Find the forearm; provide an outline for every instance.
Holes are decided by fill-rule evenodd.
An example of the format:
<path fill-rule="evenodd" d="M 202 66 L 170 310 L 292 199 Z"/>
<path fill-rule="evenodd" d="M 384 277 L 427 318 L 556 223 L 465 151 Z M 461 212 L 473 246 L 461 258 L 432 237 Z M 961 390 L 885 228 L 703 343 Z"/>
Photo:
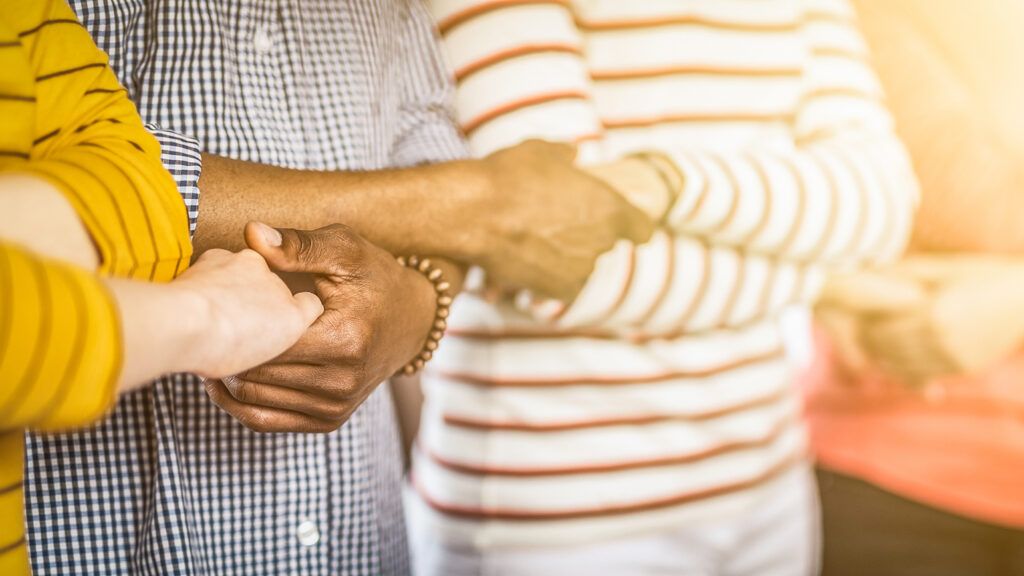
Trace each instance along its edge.
<path fill-rule="evenodd" d="M 476 258 L 480 239 L 468 237 L 468 227 L 456 224 L 471 213 L 469 207 L 479 202 L 490 182 L 477 161 L 460 161 L 407 169 L 366 172 L 296 170 L 229 159 L 205 154 L 200 187 L 203 191 L 200 215 L 194 239 L 197 254 L 211 248 L 241 249 L 245 246 L 242 231 L 246 222 L 256 220 L 278 227 L 313 229 L 335 223 L 346 224 L 368 240 L 394 254 L 418 254 L 469 262 Z"/>
<path fill-rule="evenodd" d="M 202 300 L 194 293 L 179 289 L 172 284 L 157 284 L 126 280 L 112 279 L 107 282 L 119 311 L 124 345 L 122 370 L 118 384 L 120 392 L 129 391 L 166 373 L 193 371 L 202 367 L 195 365 L 202 342 L 203 321 L 207 316 L 202 308 Z"/>
<path fill-rule="evenodd" d="M 20 245 L 39 255 L 79 266 L 91 270 L 97 269 L 99 262 L 97 251 L 85 227 L 73 208 L 62 193 L 46 180 L 29 174 L 5 173 L 0 176 L 0 195 L 6 209 L 0 212 L 0 238 Z"/>

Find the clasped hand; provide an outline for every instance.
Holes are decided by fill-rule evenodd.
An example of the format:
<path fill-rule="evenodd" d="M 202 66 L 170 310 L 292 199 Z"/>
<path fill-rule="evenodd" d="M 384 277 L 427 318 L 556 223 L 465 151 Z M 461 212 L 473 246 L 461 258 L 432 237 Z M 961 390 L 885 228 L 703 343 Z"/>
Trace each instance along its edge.
<path fill-rule="evenodd" d="M 1016 351 L 1024 340 L 1024 264 L 1014 260 L 976 256 L 949 256 L 937 257 L 915 256 L 883 271 L 862 272 L 831 280 L 818 307 L 818 319 L 828 331 L 839 356 L 840 367 L 854 375 L 875 367 L 912 385 L 920 385 L 935 377 L 981 371 Z"/>
<path fill-rule="evenodd" d="M 341 426 L 374 389 L 419 352 L 433 323 L 436 294 L 430 282 L 417 272 L 399 265 L 391 255 L 363 239 L 348 227 L 338 224 L 310 231 L 277 229 L 251 222 L 245 232 L 247 245 L 264 257 L 271 268 L 279 272 L 306 274 L 311 277 L 325 310 L 296 344 L 272 361 L 232 377 L 207 380 L 206 387 L 211 400 L 250 429 L 261 432 L 330 432 Z"/>

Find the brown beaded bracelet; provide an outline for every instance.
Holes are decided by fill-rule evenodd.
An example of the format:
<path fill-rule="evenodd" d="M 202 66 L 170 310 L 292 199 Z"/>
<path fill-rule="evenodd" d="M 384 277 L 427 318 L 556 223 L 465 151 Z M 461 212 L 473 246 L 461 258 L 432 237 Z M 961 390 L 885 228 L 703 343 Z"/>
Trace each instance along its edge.
<path fill-rule="evenodd" d="M 397 373 L 408 376 L 414 374 L 421 369 L 432 357 L 444 335 L 453 298 L 450 292 L 451 286 L 449 282 L 444 279 L 442 271 L 438 268 L 434 267 L 429 259 L 416 256 L 397 257 L 398 263 L 402 266 L 416 270 L 425 276 L 432 284 L 437 295 L 435 317 L 430 331 L 427 336 L 423 349 Z"/>

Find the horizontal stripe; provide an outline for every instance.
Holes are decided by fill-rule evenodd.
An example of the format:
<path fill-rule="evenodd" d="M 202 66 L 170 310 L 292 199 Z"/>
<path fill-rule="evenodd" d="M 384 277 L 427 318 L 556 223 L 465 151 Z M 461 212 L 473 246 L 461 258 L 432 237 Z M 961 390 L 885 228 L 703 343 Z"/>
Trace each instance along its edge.
<path fill-rule="evenodd" d="M 769 405 L 789 396 L 789 390 L 778 390 L 764 397 L 748 400 L 731 406 L 721 407 L 702 412 L 686 414 L 654 414 L 650 415 L 550 423 L 503 422 L 474 419 L 448 414 L 443 417 L 445 423 L 457 427 L 484 430 L 498 430 L 532 432 L 551 432 L 626 425 L 635 426 L 673 421 L 688 421 L 697 422 Z"/>
<path fill-rule="evenodd" d="M 853 27 L 857 26 L 856 18 L 851 15 L 839 14 L 841 13 L 818 10 L 810 10 L 804 13 L 803 19 L 805 23 L 822 22 L 837 23 L 847 25 Z"/>
<path fill-rule="evenodd" d="M 551 511 L 538 511 L 496 508 L 489 509 L 441 503 L 429 496 L 417 480 L 415 473 L 411 474 L 413 485 L 423 500 L 434 509 L 447 515 L 464 518 L 518 521 L 573 519 L 634 513 L 675 506 L 749 489 L 769 481 L 785 472 L 804 458 L 801 454 L 795 454 L 781 461 L 760 474 L 738 482 L 725 484 L 701 490 L 681 493 L 672 496 L 623 505 L 581 509 L 571 509 Z"/>
<path fill-rule="evenodd" d="M 885 99 L 882 94 L 865 92 L 865 90 L 849 87 L 833 87 L 818 89 L 806 92 L 803 97 L 800 106 L 805 106 L 809 102 L 817 99 L 839 97 L 864 99 L 876 103 L 883 103 Z"/>
<path fill-rule="evenodd" d="M 591 32 L 601 32 L 672 26 L 695 26 L 733 31 L 776 33 L 788 33 L 796 30 L 802 25 L 800 21 L 758 23 L 754 22 L 743 22 L 718 19 L 697 15 L 683 15 L 671 16 L 615 20 L 589 20 L 577 19 L 577 25 L 583 30 Z"/>
<path fill-rule="evenodd" d="M 578 328 L 561 329 L 542 326 L 530 327 L 513 327 L 498 329 L 451 328 L 446 331 L 446 337 L 453 339 L 461 338 L 469 340 L 495 341 L 508 340 L 555 340 L 578 339 L 610 340 L 636 345 L 641 345 L 656 341 L 667 341 L 697 337 L 720 331 L 724 328 L 738 332 L 752 327 L 764 321 L 764 317 L 754 317 L 747 320 L 731 323 L 726 327 L 719 325 L 697 328 L 681 327 L 663 332 L 640 330 L 626 330 L 618 331 L 607 329 L 582 327 Z M 756 310 L 767 311 L 766 307 L 760 306 Z"/>
<path fill-rule="evenodd" d="M 1 496 L 18 489 L 23 486 L 23 481 L 19 479 L 19 480 L 7 486 L 0 487 L 0 496 Z"/>
<path fill-rule="evenodd" d="M 13 150 L 4 150 L 0 149 L 0 156 L 13 157 L 28 159 L 30 156 L 28 152 L 17 151 Z"/>
<path fill-rule="evenodd" d="M 48 133 L 38 137 L 33 140 L 33 145 L 38 145 L 56 136 L 60 133 L 60 129 L 57 128 Z"/>
<path fill-rule="evenodd" d="M 100 62 L 96 63 L 92 63 L 83 65 L 68 69 L 61 70 L 42 75 L 36 78 L 37 82 L 45 81 L 54 78 L 93 68 L 102 68 L 106 66 L 106 63 Z"/>
<path fill-rule="evenodd" d="M 582 50 L 577 46 L 558 43 L 549 43 L 547 44 L 532 44 L 519 46 L 498 52 L 465 65 L 454 71 L 455 78 L 460 81 L 482 69 L 510 59 L 528 55 L 543 53 L 568 53 L 582 56 Z"/>
<path fill-rule="evenodd" d="M 692 463 L 732 452 L 754 449 L 770 445 L 781 436 L 792 423 L 796 421 L 796 417 L 790 416 L 775 424 L 766 434 L 752 439 L 727 441 L 693 452 L 657 458 L 616 462 L 598 463 L 565 467 L 555 467 L 535 468 L 476 466 L 446 459 L 419 445 L 419 450 L 442 466 L 459 473 L 481 476 L 529 477 L 603 473 L 637 469 L 680 465 Z"/>
<path fill-rule="evenodd" d="M 650 383 L 683 378 L 702 378 L 775 359 L 784 356 L 784 348 L 777 348 L 769 352 L 704 369 L 671 371 L 654 374 L 631 376 L 604 377 L 599 375 L 578 376 L 558 378 L 514 379 L 459 373 L 454 371 L 436 370 L 437 374 L 445 378 L 463 383 L 490 386 L 534 387 L 553 386 L 566 386 L 592 384 L 631 384 Z"/>
<path fill-rule="evenodd" d="M 72 19 L 52 19 L 50 20 L 46 20 L 34 27 L 18 33 L 19 39 L 33 34 L 48 26 L 64 24 L 71 24 L 81 26 L 83 25 L 78 20 Z"/>
<path fill-rule="evenodd" d="M 94 88 L 88 90 L 84 92 L 85 95 L 98 94 L 102 93 L 105 94 L 123 92 L 127 93 L 127 89 L 123 88 L 110 89 L 106 88 Z"/>
<path fill-rule="evenodd" d="M 0 555 L 2 555 L 13 551 L 25 545 L 26 540 L 23 534 L 18 540 L 12 543 L 4 545 L 0 545 Z"/>
<path fill-rule="evenodd" d="M 555 5 L 570 8 L 570 2 L 566 0 L 494 0 L 478 4 L 443 18 L 437 22 L 437 28 L 442 35 L 447 34 L 452 28 L 473 18 L 495 10 L 517 6 L 538 5 Z"/>
<path fill-rule="evenodd" d="M 576 25 L 582 30 L 590 32 L 603 32 L 620 30 L 672 26 L 694 26 L 731 31 L 777 33 L 790 33 L 799 29 L 805 21 L 797 19 L 777 22 L 746 22 L 693 14 L 646 17 L 623 19 L 588 19 L 580 17 L 573 9 L 572 3 L 567 0 L 493 0 L 489 2 L 480 3 L 442 18 L 437 25 L 442 35 L 447 34 L 451 29 L 472 19 L 495 10 L 523 6 L 543 4 L 561 6 L 572 11 Z M 811 15 L 814 20 L 843 21 L 828 13 L 816 13 Z"/>
<path fill-rule="evenodd" d="M 792 114 L 787 111 L 782 111 L 766 113 L 749 113 L 740 111 L 738 112 L 706 113 L 698 114 L 669 114 L 658 116 L 635 118 L 617 118 L 601 119 L 606 129 L 620 129 L 649 127 L 669 123 L 709 123 L 788 121 Z"/>
<path fill-rule="evenodd" d="M 484 113 L 464 123 L 463 130 L 468 136 L 481 126 L 501 116 L 523 108 L 560 100 L 589 100 L 589 95 L 576 91 L 563 91 L 537 95 L 515 101 L 501 106 Z"/>
<path fill-rule="evenodd" d="M 721 66 L 699 65 L 682 65 L 678 66 L 666 66 L 654 68 L 647 68 L 612 70 L 595 70 L 590 73 L 592 78 L 599 81 L 648 78 L 672 75 L 698 75 L 721 76 L 760 77 L 799 77 L 803 72 L 801 68 L 733 68 Z"/>
<path fill-rule="evenodd" d="M 812 56 L 817 57 L 829 57 L 844 58 L 858 61 L 865 62 L 869 59 L 869 55 L 865 52 L 856 51 L 847 48 L 828 46 L 816 46 L 811 49 Z"/>
<path fill-rule="evenodd" d="M 104 123 L 121 124 L 121 120 L 117 118 L 100 118 L 102 119 L 97 119 L 80 126 L 75 129 L 75 133 L 79 133 L 97 124 Z"/>
<path fill-rule="evenodd" d="M 0 94 L 0 101 L 30 102 L 36 102 L 36 97 L 28 95 L 4 94 Z"/>
<path fill-rule="evenodd" d="M 0 43 L 0 48 L 14 48 L 22 46 L 21 42 L 17 41 L 5 41 Z"/>

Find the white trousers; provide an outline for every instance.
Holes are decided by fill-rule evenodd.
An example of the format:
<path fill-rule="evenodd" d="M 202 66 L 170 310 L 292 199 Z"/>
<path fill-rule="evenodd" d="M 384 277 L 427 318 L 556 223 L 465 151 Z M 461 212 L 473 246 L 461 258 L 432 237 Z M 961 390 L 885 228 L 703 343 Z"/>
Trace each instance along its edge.
<path fill-rule="evenodd" d="M 809 466 L 803 465 L 776 480 L 770 494 L 754 512 L 633 536 L 583 545 L 487 550 L 449 545 L 425 527 L 425 522 L 414 512 L 409 515 L 410 542 L 415 576 L 633 576 L 662 575 L 685 576 L 809 576 L 818 572 L 820 549 L 820 514 L 813 472 Z"/>

